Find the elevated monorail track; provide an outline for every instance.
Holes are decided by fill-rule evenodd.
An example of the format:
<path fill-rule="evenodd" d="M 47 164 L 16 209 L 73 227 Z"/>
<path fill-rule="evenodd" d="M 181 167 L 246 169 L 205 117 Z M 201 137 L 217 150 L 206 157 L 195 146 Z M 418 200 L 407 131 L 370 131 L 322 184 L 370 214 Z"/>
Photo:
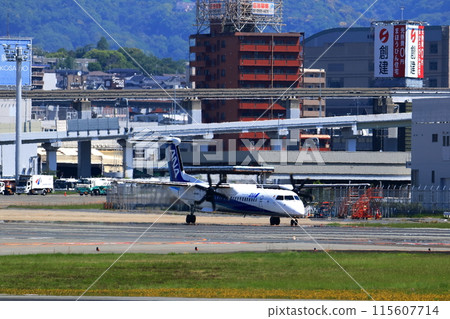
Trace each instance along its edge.
<path fill-rule="evenodd" d="M 108 90 L 104 91 L 84 90 L 57 90 L 49 91 L 39 90 L 23 91 L 23 97 L 35 100 L 50 101 L 79 100 L 85 99 L 92 100 L 114 100 L 123 98 L 141 100 L 162 100 L 175 98 L 180 100 L 199 99 L 203 100 L 252 99 L 288 99 L 292 98 L 307 99 L 313 99 L 322 98 L 326 99 L 343 98 L 373 98 L 402 96 L 409 97 L 450 97 L 450 88 L 321 88 L 294 88 L 290 89 L 280 88 L 265 89 L 252 88 L 250 89 L 187 89 L 165 90 L 159 89 L 153 90 Z M 9 90 L 0 90 L 0 99 L 14 99 L 16 92 Z"/>

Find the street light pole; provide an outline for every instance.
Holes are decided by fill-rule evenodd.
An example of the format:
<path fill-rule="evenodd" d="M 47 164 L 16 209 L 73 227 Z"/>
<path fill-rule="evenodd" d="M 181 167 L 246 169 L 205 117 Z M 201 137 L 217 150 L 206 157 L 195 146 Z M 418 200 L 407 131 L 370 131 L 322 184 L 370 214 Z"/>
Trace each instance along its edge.
<path fill-rule="evenodd" d="M 16 183 L 19 179 L 21 168 L 21 149 L 22 139 L 21 135 L 22 127 L 21 111 L 22 91 L 22 62 L 28 60 L 31 47 L 32 46 L 28 44 L 25 48 L 20 46 L 17 44 L 15 48 L 11 48 L 11 46 L 5 44 L 3 45 L 7 61 L 12 62 L 16 61 L 16 133 L 15 156 L 15 175 Z"/>

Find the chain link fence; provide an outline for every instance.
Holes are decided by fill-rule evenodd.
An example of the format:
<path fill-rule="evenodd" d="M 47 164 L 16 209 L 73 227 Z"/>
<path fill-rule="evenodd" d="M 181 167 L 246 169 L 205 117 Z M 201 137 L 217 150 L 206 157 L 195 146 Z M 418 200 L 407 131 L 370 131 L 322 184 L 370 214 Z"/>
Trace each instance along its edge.
<path fill-rule="evenodd" d="M 348 186 L 325 187 L 321 184 L 320 187 L 311 189 L 314 200 L 307 204 L 307 212 L 312 217 L 370 218 L 393 217 L 412 217 L 424 214 L 433 214 L 440 215 L 445 211 L 450 210 L 450 189 L 446 189 L 404 186 L 383 188 L 363 186 L 356 187 Z M 171 210 L 189 211 L 189 207 L 178 200 L 167 187 L 156 182 L 126 182 L 113 184 L 107 195 L 106 208 L 128 210 L 167 210 L 169 206 Z"/>
<path fill-rule="evenodd" d="M 146 183 L 142 182 L 136 183 L 130 182 L 124 183 L 114 183 L 110 189 L 108 190 L 105 207 L 110 209 L 133 210 L 143 210 L 147 209 L 158 210 L 165 210 L 171 207 L 171 210 L 189 210 L 189 207 L 177 199 L 167 187 L 153 182 Z"/>

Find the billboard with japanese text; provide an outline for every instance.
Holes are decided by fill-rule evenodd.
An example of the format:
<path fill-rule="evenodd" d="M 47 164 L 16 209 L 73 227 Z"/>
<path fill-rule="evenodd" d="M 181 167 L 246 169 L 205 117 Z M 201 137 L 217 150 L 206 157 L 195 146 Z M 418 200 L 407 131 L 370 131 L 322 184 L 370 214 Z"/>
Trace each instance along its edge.
<path fill-rule="evenodd" d="M 254 1 L 253 3 L 252 1 L 252 13 L 256 15 L 274 15 L 275 11 L 275 7 L 273 2 L 258 2 Z"/>
<path fill-rule="evenodd" d="M 223 0 L 222 1 L 218 0 L 213 0 L 215 1 L 210 2 L 208 7 L 209 11 L 210 18 L 221 18 L 225 13 L 226 5 Z"/>
<path fill-rule="evenodd" d="M 374 59 L 375 63 L 374 67 L 375 77 L 393 77 L 394 45 L 394 25 L 386 25 L 384 26 L 377 26 L 375 29 L 375 42 Z"/>
<path fill-rule="evenodd" d="M 7 60 L 5 49 L 3 44 L 9 45 L 12 50 L 17 46 L 19 46 L 26 49 L 28 43 L 31 47 L 31 39 L 22 39 L 4 38 L 0 38 L 0 85 L 5 85 L 12 86 L 16 85 L 16 61 L 11 62 Z M 27 60 L 22 62 L 22 85 L 27 86 L 31 85 L 31 68 L 32 64 L 31 57 L 31 50 L 27 50 L 29 51 L 29 57 Z"/>
<path fill-rule="evenodd" d="M 401 25 L 387 24 L 382 24 L 375 27 L 374 52 L 374 76 L 379 77 L 404 78 L 402 77 L 413 78 L 423 78 L 424 30 L 424 26 L 405 24 Z"/>

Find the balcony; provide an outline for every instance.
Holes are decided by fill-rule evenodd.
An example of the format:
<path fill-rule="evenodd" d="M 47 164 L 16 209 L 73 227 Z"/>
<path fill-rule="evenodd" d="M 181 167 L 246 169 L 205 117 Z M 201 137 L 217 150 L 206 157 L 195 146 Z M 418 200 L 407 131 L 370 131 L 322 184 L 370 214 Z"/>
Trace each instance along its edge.
<path fill-rule="evenodd" d="M 269 139 L 269 136 L 264 132 L 249 132 L 247 133 L 239 133 L 239 138 L 242 139 Z"/>
<path fill-rule="evenodd" d="M 240 80 L 245 81 L 269 81 L 271 80 L 271 76 L 268 74 L 240 74 Z"/>
<path fill-rule="evenodd" d="M 272 74 L 274 75 L 268 74 L 240 74 L 240 80 L 243 81 L 287 81 L 294 82 L 300 79 L 298 74 Z"/>
<path fill-rule="evenodd" d="M 273 51 L 276 52 L 301 52 L 301 46 L 299 45 L 276 45 L 273 47 Z"/>
<path fill-rule="evenodd" d="M 255 51 L 260 52 L 270 52 L 272 51 L 272 47 L 270 45 L 254 44 L 241 44 L 240 47 L 240 51 L 244 51 L 255 52 Z"/>
<path fill-rule="evenodd" d="M 240 47 L 240 51 L 243 52 L 301 52 L 302 48 L 299 44 L 291 45 L 280 45 L 276 44 L 272 46 L 273 45 L 267 44 L 241 44 Z"/>
<path fill-rule="evenodd" d="M 274 118 L 269 118 L 269 114 L 265 114 L 265 117 L 258 118 L 253 116 L 254 117 L 248 116 L 243 116 L 239 117 L 239 121 L 245 121 L 249 122 L 254 121 L 259 121 L 270 120 Z"/>
<path fill-rule="evenodd" d="M 271 104 L 266 102 L 267 103 L 261 102 L 243 102 L 239 103 L 239 109 L 248 110 L 264 110 L 268 109 Z M 272 107 L 273 110 L 280 110 L 285 111 L 285 108 L 278 104 L 274 104 Z"/>
<path fill-rule="evenodd" d="M 325 78 L 323 77 L 311 77 L 305 76 L 304 79 L 305 86 L 307 84 L 322 84 L 322 88 L 324 86 L 325 82 Z"/>
<path fill-rule="evenodd" d="M 283 66 L 296 67 L 300 67 L 301 65 L 301 61 L 299 60 L 274 60 L 273 63 L 274 66 Z"/>
<path fill-rule="evenodd" d="M 204 46 L 191 46 L 190 49 L 190 53 L 205 53 L 206 51 L 206 47 Z"/>
<path fill-rule="evenodd" d="M 206 81 L 206 76 L 204 75 L 192 75 L 194 76 L 190 76 L 190 80 L 194 82 L 202 82 Z"/>
<path fill-rule="evenodd" d="M 240 62 L 240 66 L 271 66 L 271 60 L 267 59 L 241 59 Z"/>
<path fill-rule="evenodd" d="M 301 65 L 301 61 L 297 60 L 290 60 L 278 59 L 272 60 L 268 58 L 269 59 L 241 59 L 240 62 L 240 66 L 266 66 L 285 67 L 283 66 L 290 67 L 298 67 L 298 69 Z"/>
<path fill-rule="evenodd" d="M 193 67 L 206 67 L 206 62 L 204 61 L 190 61 L 190 66 Z"/>

